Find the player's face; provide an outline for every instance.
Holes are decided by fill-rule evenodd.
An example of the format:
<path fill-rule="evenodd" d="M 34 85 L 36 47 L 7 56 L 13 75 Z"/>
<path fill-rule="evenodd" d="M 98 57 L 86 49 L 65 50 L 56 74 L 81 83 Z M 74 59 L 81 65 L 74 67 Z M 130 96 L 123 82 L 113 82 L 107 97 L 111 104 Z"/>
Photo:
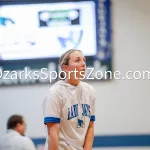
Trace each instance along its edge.
<path fill-rule="evenodd" d="M 69 62 L 68 69 L 70 71 L 75 71 L 75 70 L 78 72 L 74 73 L 75 72 L 71 73 L 71 75 L 69 76 L 73 77 L 82 79 L 82 77 L 83 79 L 85 74 L 86 68 L 86 60 L 84 56 L 81 52 L 77 51 L 75 51 L 71 53 L 69 58 Z"/>
<path fill-rule="evenodd" d="M 24 135 L 26 130 L 26 124 L 24 119 L 23 118 L 23 123 L 22 124 L 18 124 L 17 127 L 17 129 L 21 135 Z"/>

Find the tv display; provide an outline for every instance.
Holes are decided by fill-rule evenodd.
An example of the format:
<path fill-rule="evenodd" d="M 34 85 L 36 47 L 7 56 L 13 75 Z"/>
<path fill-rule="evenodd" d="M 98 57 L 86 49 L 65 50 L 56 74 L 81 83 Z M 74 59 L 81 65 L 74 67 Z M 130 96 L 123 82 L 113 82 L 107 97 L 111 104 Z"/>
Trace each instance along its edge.
<path fill-rule="evenodd" d="M 1 5 L 0 8 L 0 60 L 15 60 L 34 59 L 53 58 L 57 58 L 64 52 L 69 49 L 73 49 L 73 48 L 82 50 L 85 56 L 91 56 L 96 55 L 97 48 L 96 27 L 96 16 L 95 9 L 96 9 L 94 1 L 80 1 L 76 2 L 60 2 L 54 3 L 46 2 L 48 3 L 26 4 L 21 4 Z"/>

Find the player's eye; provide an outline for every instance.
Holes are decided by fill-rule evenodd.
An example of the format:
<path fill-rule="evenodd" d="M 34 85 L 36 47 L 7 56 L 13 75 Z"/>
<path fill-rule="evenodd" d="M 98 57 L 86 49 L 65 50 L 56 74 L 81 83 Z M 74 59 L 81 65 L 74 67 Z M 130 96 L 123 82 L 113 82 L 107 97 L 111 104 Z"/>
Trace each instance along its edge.
<path fill-rule="evenodd" d="M 78 59 L 77 58 L 75 62 L 79 62 L 81 60 Z"/>

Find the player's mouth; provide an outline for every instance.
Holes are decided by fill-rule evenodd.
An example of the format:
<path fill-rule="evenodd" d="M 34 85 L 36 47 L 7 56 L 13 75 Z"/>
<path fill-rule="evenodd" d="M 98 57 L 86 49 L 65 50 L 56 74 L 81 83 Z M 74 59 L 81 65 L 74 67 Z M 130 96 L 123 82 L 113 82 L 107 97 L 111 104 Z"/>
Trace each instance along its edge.
<path fill-rule="evenodd" d="M 85 69 L 80 70 L 83 71 L 85 72 Z"/>

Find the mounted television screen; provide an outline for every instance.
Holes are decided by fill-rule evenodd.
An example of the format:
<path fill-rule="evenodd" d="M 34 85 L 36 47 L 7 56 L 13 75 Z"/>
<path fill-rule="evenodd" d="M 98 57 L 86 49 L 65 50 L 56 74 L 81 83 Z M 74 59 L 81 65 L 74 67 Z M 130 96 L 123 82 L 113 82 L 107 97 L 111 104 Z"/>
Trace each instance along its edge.
<path fill-rule="evenodd" d="M 0 8 L 0 60 L 12 60 L 31 59 L 56 58 L 58 57 L 65 51 L 73 48 L 82 50 L 85 56 L 91 56 L 96 55 L 97 48 L 96 41 L 96 22 L 95 3 L 92 1 L 81 1 L 77 2 L 66 2 L 30 4 L 21 4 L 1 5 Z"/>

